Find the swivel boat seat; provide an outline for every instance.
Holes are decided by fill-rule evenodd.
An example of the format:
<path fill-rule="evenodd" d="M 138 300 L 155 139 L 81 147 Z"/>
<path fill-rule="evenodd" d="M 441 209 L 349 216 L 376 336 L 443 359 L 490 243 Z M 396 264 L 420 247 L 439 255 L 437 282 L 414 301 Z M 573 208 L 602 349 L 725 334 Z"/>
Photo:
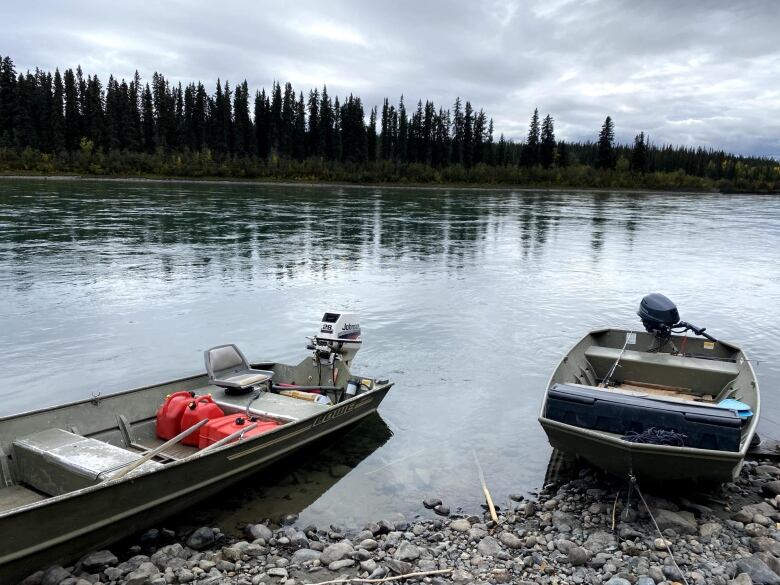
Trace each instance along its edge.
<path fill-rule="evenodd" d="M 210 383 L 225 389 L 226 393 L 233 394 L 242 394 L 265 385 L 269 385 L 274 372 L 266 370 L 253 369 L 244 355 L 235 344 L 227 344 L 210 348 L 204 352 L 204 360 Z"/>

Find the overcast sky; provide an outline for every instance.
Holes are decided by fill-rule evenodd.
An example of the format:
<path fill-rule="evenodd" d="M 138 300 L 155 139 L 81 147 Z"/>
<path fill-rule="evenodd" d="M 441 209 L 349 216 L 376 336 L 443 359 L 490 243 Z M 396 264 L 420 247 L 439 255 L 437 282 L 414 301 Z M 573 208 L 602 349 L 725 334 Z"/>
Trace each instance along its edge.
<path fill-rule="evenodd" d="M 450 106 L 458 95 L 494 118 L 496 132 L 515 139 L 524 137 L 533 108 L 554 115 L 557 137 L 570 140 L 594 139 L 606 114 L 613 116 L 619 141 L 627 141 L 643 129 L 653 142 L 713 146 L 747 154 L 780 155 L 780 3 L 773 0 L 741 2 L 644 0 L 440 1 L 301 0 L 284 2 L 209 0 L 108 1 L 32 1 L 2 0 L 2 35 L 0 54 L 12 56 L 19 70 L 66 68 L 81 64 L 86 73 L 97 73 L 105 83 L 109 73 L 129 79 L 136 67 L 146 80 L 157 70 L 173 81 L 201 80 L 211 86 L 218 77 L 234 82 L 246 79 L 253 88 L 270 87 L 273 80 L 291 81 L 296 90 L 327 84 L 331 96 L 353 92 L 363 98 L 367 106 L 380 105 L 384 95 L 396 101 L 402 92 L 412 108 L 419 98 Z"/>

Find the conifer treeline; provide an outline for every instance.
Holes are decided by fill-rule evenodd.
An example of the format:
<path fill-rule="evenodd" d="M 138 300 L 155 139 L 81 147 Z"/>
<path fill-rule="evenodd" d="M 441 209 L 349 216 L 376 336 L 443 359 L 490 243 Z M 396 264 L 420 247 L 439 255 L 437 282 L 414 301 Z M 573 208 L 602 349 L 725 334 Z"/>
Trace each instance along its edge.
<path fill-rule="evenodd" d="M 632 145 L 615 145 L 613 120 L 607 117 L 596 142 L 567 142 L 556 140 L 552 115 L 533 114 L 525 142 L 494 138 L 493 119 L 458 97 L 451 108 L 438 107 L 431 101 L 419 101 L 410 113 L 402 96 L 397 106 L 385 98 L 380 111 L 375 106 L 367 113 L 360 97 L 351 95 L 341 99 L 329 96 L 326 87 L 296 93 L 291 84 L 275 82 L 269 93 L 263 89 L 251 95 L 246 80 L 234 87 L 218 80 L 212 94 L 200 82 L 174 86 L 158 72 L 145 84 L 137 72 L 130 81 L 109 77 L 105 87 L 96 75 L 84 75 L 80 67 L 52 73 L 39 70 L 18 74 L 10 57 L 0 58 L 0 148 L 34 158 L 29 152 L 68 159 L 68 155 L 100 153 L 114 157 L 142 153 L 164 157 L 177 153 L 205 153 L 218 160 L 298 161 L 315 160 L 355 165 L 388 162 L 398 165 L 419 164 L 433 169 L 513 166 L 529 169 L 554 170 L 576 165 L 597 169 L 625 171 L 634 173 L 677 172 L 713 179 L 747 179 L 773 182 L 780 179 L 777 163 L 770 158 L 738 156 L 710 149 L 652 145 L 641 132 Z"/>

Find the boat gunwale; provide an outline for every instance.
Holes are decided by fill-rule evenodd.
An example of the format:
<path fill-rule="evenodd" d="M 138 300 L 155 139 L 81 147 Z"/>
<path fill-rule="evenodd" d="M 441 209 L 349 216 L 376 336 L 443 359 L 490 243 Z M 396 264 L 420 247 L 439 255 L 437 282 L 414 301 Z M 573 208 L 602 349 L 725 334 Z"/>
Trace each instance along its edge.
<path fill-rule="evenodd" d="M 550 419 L 544 416 L 549 391 L 553 384 L 553 379 L 559 369 L 578 346 L 591 336 L 612 331 L 627 333 L 635 332 L 633 330 L 610 327 L 606 327 L 589 331 L 568 348 L 556 365 L 549 377 L 541 405 L 538 421 L 544 429 L 546 425 L 574 434 L 586 435 L 608 445 L 617 447 L 632 452 L 646 452 L 660 454 L 686 454 L 700 456 L 714 454 L 720 454 L 720 458 L 727 458 L 742 461 L 746 456 L 757 427 L 760 414 L 760 388 L 752 363 L 742 348 L 735 344 L 718 340 L 718 343 L 738 352 L 749 370 L 755 392 L 755 407 L 749 424 L 743 435 L 739 451 L 727 451 L 642 443 L 631 443 L 612 436 L 606 432 L 576 426 Z"/>

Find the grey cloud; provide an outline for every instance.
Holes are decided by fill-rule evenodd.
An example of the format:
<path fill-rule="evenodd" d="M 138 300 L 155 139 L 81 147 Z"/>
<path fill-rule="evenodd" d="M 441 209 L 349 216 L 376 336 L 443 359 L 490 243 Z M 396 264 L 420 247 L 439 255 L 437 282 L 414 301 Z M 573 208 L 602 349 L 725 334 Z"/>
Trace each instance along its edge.
<path fill-rule="evenodd" d="M 327 84 L 331 95 L 360 94 L 368 106 L 379 105 L 385 96 L 396 102 L 402 92 L 411 110 L 420 98 L 450 108 L 457 95 L 494 117 L 496 133 L 522 140 L 533 108 L 554 115 L 558 137 L 571 140 L 594 139 L 607 113 L 615 119 L 618 139 L 629 142 L 638 131 L 647 131 L 656 143 L 669 142 L 723 148 L 739 152 L 780 156 L 780 51 L 775 40 L 780 23 L 780 5 L 770 0 L 739 3 L 713 0 L 705 2 L 602 0 L 557 0 L 436 1 L 360 2 L 356 0 L 280 2 L 206 2 L 201 0 L 131 3 L 88 0 L 78 3 L 38 2 L 4 1 L 4 38 L 0 53 L 12 55 L 19 69 L 82 66 L 86 72 L 129 78 L 137 67 L 145 79 L 158 70 L 174 81 L 202 80 L 211 87 L 218 77 L 234 84 L 246 78 L 253 88 L 268 87 L 274 79 L 292 81 L 297 91 Z"/>

